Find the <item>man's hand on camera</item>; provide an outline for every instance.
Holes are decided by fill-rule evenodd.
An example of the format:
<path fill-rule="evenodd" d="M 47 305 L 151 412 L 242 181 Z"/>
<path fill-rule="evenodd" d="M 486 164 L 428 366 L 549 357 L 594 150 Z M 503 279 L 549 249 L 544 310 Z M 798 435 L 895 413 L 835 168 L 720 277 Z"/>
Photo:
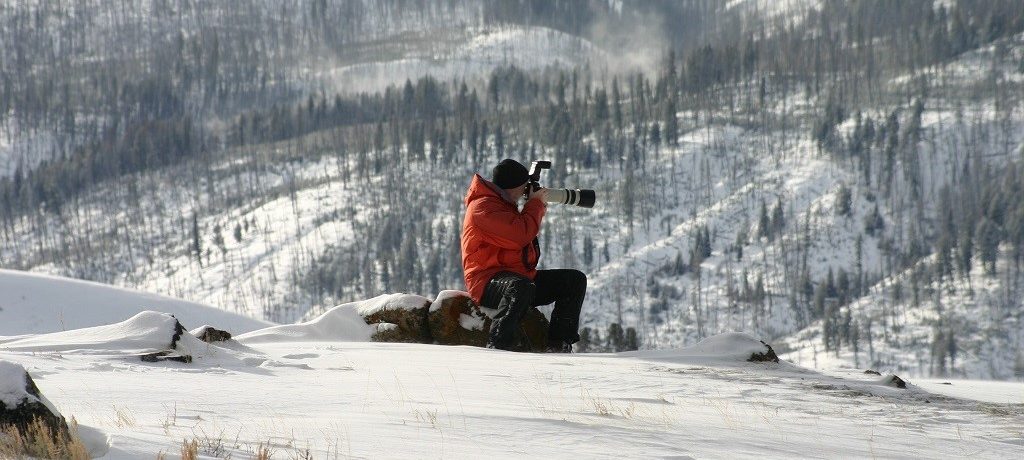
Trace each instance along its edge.
<path fill-rule="evenodd" d="M 537 199 L 546 204 L 546 200 L 549 190 L 545 188 L 539 188 L 529 194 L 528 200 Z"/>

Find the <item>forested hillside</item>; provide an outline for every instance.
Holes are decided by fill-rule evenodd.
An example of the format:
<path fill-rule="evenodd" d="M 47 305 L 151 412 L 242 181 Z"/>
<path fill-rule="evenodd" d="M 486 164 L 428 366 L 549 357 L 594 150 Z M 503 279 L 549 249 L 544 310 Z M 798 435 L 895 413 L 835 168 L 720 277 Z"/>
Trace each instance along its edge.
<path fill-rule="evenodd" d="M 890 368 L 911 374 L 1009 378 L 1024 376 L 1024 335 L 1020 264 L 1024 243 L 1024 87 L 1024 5 L 1018 1 L 672 2 L 356 1 L 128 2 L 26 2 L 0 8 L 0 267 L 59 274 L 164 293 L 279 322 L 308 318 L 338 303 L 395 291 L 431 295 L 463 285 L 458 246 L 463 194 L 473 172 L 485 173 L 501 158 L 552 160 L 545 185 L 596 189 L 599 203 L 594 209 L 549 207 L 542 239 L 542 268 L 579 267 L 591 275 L 580 351 L 681 346 L 722 331 L 745 330 L 779 343 L 789 359 L 808 365 Z"/>

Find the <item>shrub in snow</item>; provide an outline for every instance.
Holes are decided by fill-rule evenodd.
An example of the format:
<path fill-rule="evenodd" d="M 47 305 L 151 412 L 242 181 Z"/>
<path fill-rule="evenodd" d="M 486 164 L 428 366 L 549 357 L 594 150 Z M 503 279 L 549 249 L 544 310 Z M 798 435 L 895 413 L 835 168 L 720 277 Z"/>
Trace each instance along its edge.
<path fill-rule="evenodd" d="M 69 430 L 64 418 L 41 393 L 31 377 L 21 364 L 0 360 L 0 433 L 8 433 L 11 426 L 19 433 L 28 433 L 33 424 L 40 423 L 51 438 L 70 439 Z"/>

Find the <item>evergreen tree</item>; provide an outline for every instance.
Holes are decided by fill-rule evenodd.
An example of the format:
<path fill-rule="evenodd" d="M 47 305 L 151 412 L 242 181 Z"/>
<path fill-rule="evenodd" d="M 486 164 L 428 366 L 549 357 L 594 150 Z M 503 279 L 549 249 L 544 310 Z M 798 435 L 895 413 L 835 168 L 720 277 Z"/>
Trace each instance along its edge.
<path fill-rule="evenodd" d="M 202 248 L 197 214 L 193 212 L 191 236 L 192 236 L 191 250 L 201 267 L 202 263 L 201 254 L 202 256 Z"/>
<path fill-rule="evenodd" d="M 615 352 L 620 352 L 625 350 L 626 341 L 624 330 L 618 322 L 609 324 L 607 334 L 607 346 L 610 351 Z"/>
<path fill-rule="evenodd" d="M 639 341 L 636 329 L 633 327 L 627 327 L 625 333 L 625 337 L 624 346 L 625 351 L 634 351 L 639 349 Z"/>

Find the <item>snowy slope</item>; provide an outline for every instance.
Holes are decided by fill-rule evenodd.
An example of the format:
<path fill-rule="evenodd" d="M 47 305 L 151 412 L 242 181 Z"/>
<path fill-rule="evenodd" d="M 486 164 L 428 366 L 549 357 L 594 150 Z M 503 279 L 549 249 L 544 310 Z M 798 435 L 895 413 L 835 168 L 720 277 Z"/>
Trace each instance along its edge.
<path fill-rule="evenodd" d="M 1018 455 L 1024 442 L 1024 384 L 972 382 L 959 392 L 961 381 L 946 385 L 950 397 L 912 385 L 902 390 L 886 384 L 890 378 L 852 373 L 827 375 L 787 363 L 748 363 L 745 358 L 761 345 L 744 333 L 715 337 L 690 348 L 626 354 L 550 355 L 513 353 L 468 347 L 360 342 L 271 340 L 256 344 L 207 345 L 203 359 L 190 364 L 172 363 L 148 364 L 123 356 L 103 357 L 67 349 L 54 334 L 48 336 L 54 352 L 9 350 L 0 344 L 0 359 L 24 365 L 47 397 L 66 416 L 73 416 L 93 456 L 112 459 L 151 458 L 162 454 L 174 459 L 181 451 L 182 441 L 195 441 L 203 458 L 244 458 L 268 447 L 275 458 L 476 458 L 567 457 L 604 458 L 697 457 L 701 458 L 770 457 L 950 457 L 1006 458 Z"/>
<path fill-rule="evenodd" d="M 647 153 L 652 160 L 635 173 L 645 181 L 638 191 L 636 224 L 629 228 L 619 211 L 624 174 L 609 164 L 595 171 L 572 171 L 563 185 L 597 188 L 599 205 L 588 211 L 552 207 L 547 216 L 545 235 L 556 234 L 542 261 L 542 268 L 581 267 L 591 276 L 583 324 L 602 331 L 612 321 L 637 328 L 646 347 L 680 348 L 716 332 L 742 330 L 786 343 L 790 358 L 804 366 L 852 368 L 873 365 L 916 376 L 931 374 L 927 358 L 933 314 L 887 303 L 888 289 L 908 273 L 888 273 L 882 247 L 906 237 L 908 213 L 900 223 L 890 200 L 877 203 L 889 229 L 884 237 L 864 239 L 863 264 L 866 273 L 885 277 L 869 288 L 870 293 L 851 307 L 859 320 L 902 312 L 900 330 L 875 343 L 868 359 L 843 350 L 834 360 L 820 350 L 820 321 L 802 325 L 786 297 L 796 279 L 784 277 L 795 246 L 807 245 L 810 277 L 818 284 L 828 270 L 854 265 L 854 242 L 875 202 L 879 190 L 858 185 L 856 167 L 821 154 L 807 134 L 823 103 L 798 92 L 768 108 L 769 113 L 791 119 L 792 125 L 768 132 L 723 121 L 706 122 L 700 113 L 680 112 L 680 146 Z M 109 256 L 125 266 L 124 272 L 84 273 L 75 276 L 110 276 L 109 282 L 182 297 L 256 317 L 269 317 L 289 322 L 330 306 L 313 303 L 294 289 L 303 274 L 328 247 L 363 253 L 353 227 L 381 228 L 380 213 L 394 204 L 386 195 L 365 196 L 338 172 L 351 169 L 354 160 L 319 154 L 312 146 L 301 161 L 275 154 L 263 173 L 268 192 L 235 208 L 212 208 L 198 215 L 206 248 L 215 248 L 210 229 L 251 221 L 254 227 L 237 240 L 230 237 L 201 264 L 189 253 L 189 242 L 173 224 L 147 235 L 159 247 L 148 254 L 132 253 L 131 246 L 107 248 Z M 922 130 L 933 134 L 919 148 L 929 167 L 922 180 L 929 204 L 961 162 L 963 151 L 982 149 L 994 165 L 1021 155 L 1024 121 L 1019 110 L 995 113 L 993 101 L 979 100 L 956 106 L 938 96 L 925 99 Z M 970 321 L 955 376 L 1009 379 L 1024 338 L 1019 321 L 975 322 L 995 305 L 1004 282 L 989 279 L 975 286 L 931 286 L 956 315 Z M 436 60 L 482 59 L 478 64 L 518 61 L 540 47 L 555 50 L 535 57 L 538 63 L 589 45 L 542 28 L 485 30 Z M 473 171 L 471 166 L 438 173 L 428 163 L 411 161 L 402 175 L 391 171 L 365 178 L 367 184 L 383 183 L 390 175 L 410 184 L 425 184 L 432 194 L 427 213 L 443 216 L 429 225 L 457 223 L 461 192 Z M 234 198 L 227 180 L 179 188 L 167 187 L 177 176 L 156 172 L 139 181 L 161 192 L 141 199 L 138 215 L 161 209 L 183 209 L 182 216 L 194 212 L 194 203 L 220 202 L 207 189 Z M 966 54 L 941 71 L 943 78 L 968 87 L 996 74 L 1017 82 L 1022 74 L 993 66 L 994 71 L 977 71 L 991 61 L 994 46 Z M 713 255 L 701 264 L 702 276 L 657 276 L 658 270 L 679 255 L 687 258 L 696 228 L 707 224 L 713 232 Z M 757 210 L 763 201 L 769 206 L 783 201 L 788 229 L 779 239 L 757 238 Z M 728 287 L 738 285 L 742 273 L 764 278 L 767 296 L 763 311 L 728 297 Z M 369 78 L 397 76 L 397 81 L 426 70 L 434 55 L 417 55 L 407 69 L 400 61 L 370 64 Z M 18 263 L 31 263 L 38 222 L 25 222 L 16 229 L 15 243 L 1 250 Z M 761 0 L 730 2 L 729 7 L 761 10 L 773 17 L 789 17 L 817 2 L 766 2 Z M 80 211 L 101 232 L 116 232 L 123 221 L 102 218 L 105 209 L 86 195 Z M 611 257 L 582 267 L 580 243 L 587 235 Z M 853 209 L 849 217 L 836 216 L 835 203 L 840 186 L 852 187 Z M 100 323 L 60 326 L 62 312 L 31 320 L 43 332 Z M 647 286 L 654 278 L 663 292 L 674 291 L 664 311 L 651 311 L 658 298 Z M 879 122 L 891 111 L 900 111 L 905 124 L 907 106 L 884 105 L 864 111 Z M 740 233 L 747 235 L 742 261 L 727 251 Z M 326 80 L 354 77 L 345 66 L 318 74 Z M 1011 63 L 1021 59 L 1021 36 L 1009 42 Z M 229 151 L 216 173 L 245 160 Z M 66 274 L 81 267 L 35 266 L 34 270 Z M 64 234 L 60 219 L 42 223 L 54 235 Z M 894 78 L 893 87 L 912 84 L 915 74 Z M 115 190 L 99 187 L 93 196 L 118 196 Z M 451 224 L 437 239 L 457 239 Z M 557 152 L 540 150 L 537 155 L 556 159 Z M 131 315 L 125 313 L 104 320 L 113 323 Z M 906 187 L 906 180 L 896 177 L 896 188 Z M 851 128 L 849 121 L 839 129 L 847 135 Z M 269 145 L 276 152 L 289 146 Z M 976 140 L 984 132 L 987 144 Z"/>
<path fill-rule="evenodd" d="M 209 306 L 159 295 L 126 289 L 90 282 L 10 270 L 0 270 L 0 336 L 54 332 L 116 323 L 145 310 L 156 310 L 172 314 L 183 322 L 200 326 L 204 321 L 233 333 L 245 332 L 266 327 L 272 323 L 247 317 Z"/>

